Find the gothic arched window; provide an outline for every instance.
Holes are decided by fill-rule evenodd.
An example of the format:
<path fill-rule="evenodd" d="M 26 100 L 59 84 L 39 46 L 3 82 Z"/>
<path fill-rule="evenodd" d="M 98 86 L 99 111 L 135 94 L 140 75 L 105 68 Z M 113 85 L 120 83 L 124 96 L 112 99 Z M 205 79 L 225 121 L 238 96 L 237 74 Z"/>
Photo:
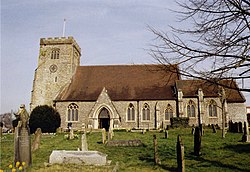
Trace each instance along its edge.
<path fill-rule="evenodd" d="M 51 59 L 59 59 L 59 49 L 53 49 L 51 53 Z"/>
<path fill-rule="evenodd" d="M 127 110 L 127 120 L 130 121 L 134 121 L 135 119 L 135 109 L 132 103 L 130 103 Z"/>
<path fill-rule="evenodd" d="M 217 117 L 217 103 L 213 100 L 211 100 L 208 107 L 209 115 L 209 117 Z"/>
<path fill-rule="evenodd" d="M 76 103 L 71 103 L 68 107 L 68 116 L 67 120 L 70 121 L 78 121 L 78 105 L 74 104 Z"/>
<path fill-rule="evenodd" d="M 187 106 L 187 113 L 188 117 L 195 117 L 195 103 L 191 100 L 190 100 Z"/>
<path fill-rule="evenodd" d="M 169 104 L 168 103 L 167 109 L 165 111 L 165 120 L 171 120 L 169 119 L 173 117 L 173 109 L 171 105 Z"/>
<path fill-rule="evenodd" d="M 146 103 L 145 103 L 142 110 L 142 119 L 145 120 L 150 120 L 150 109 L 148 104 Z"/>

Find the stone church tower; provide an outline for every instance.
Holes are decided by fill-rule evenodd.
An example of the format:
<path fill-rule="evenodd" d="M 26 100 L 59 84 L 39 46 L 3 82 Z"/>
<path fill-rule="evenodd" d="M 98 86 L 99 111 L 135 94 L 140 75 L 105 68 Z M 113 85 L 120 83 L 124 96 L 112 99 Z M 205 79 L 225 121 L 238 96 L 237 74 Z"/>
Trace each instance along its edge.
<path fill-rule="evenodd" d="M 40 49 L 38 61 L 38 67 L 36 68 L 33 82 L 33 86 L 31 98 L 30 108 L 31 112 L 36 106 L 41 105 L 53 105 L 53 101 L 56 97 L 62 90 L 70 81 L 76 70 L 76 67 L 80 65 L 81 48 L 79 46 L 76 42 L 73 37 L 63 37 L 59 38 L 46 38 L 48 39 L 42 38 L 40 40 Z"/>

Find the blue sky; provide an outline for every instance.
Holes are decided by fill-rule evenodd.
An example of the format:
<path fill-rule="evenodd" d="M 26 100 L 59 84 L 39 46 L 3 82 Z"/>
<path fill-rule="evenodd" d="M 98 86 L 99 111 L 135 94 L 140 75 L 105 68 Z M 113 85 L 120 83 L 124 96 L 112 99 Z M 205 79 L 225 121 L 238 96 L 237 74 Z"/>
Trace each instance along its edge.
<path fill-rule="evenodd" d="M 120 64 L 135 64 L 156 63 L 154 59 L 149 55 L 147 50 L 154 41 L 154 36 L 149 30 L 147 26 L 150 26 L 160 30 L 166 31 L 170 30 L 169 25 L 180 26 L 185 26 L 177 21 L 176 15 L 168 9 L 178 9 L 174 1 L 160 0 L 128 0 L 124 1 L 120 0 L 40 0 L 2 0 L 1 3 L 1 104 L 1 113 L 8 112 L 12 109 L 17 110 L 20 104 L 25 104 L 29 108 L 34 71 L 37 65 L 39 50 L 39 42 L 40 38 L 55 37 L 61 37 L 63 28 L 63 19 L 66 18 L 66 23 L 65 36 L 73 36 L 76 40 L 82 49 L 81 65 Z M 246 98 L 250 99 L 249 94 Z"/>

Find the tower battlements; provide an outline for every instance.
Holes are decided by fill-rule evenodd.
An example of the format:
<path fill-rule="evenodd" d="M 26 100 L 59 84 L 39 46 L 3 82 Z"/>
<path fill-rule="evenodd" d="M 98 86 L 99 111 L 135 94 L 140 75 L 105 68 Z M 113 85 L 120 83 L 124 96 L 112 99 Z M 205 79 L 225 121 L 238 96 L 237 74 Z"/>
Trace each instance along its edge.
<path fill-rule="evenodd" d="M 52 37 L 46 38 L 41 38 L 40 41 L 40 46 L 42 45 L 46 45 L 44 46 L 48 45 L 63 44 L 72 44 L 77 50 L 81 55 L 81 49 L 80 47 L 72 36 L 68 36 L 70 37 L 58 37 L 50 38 Z"/>

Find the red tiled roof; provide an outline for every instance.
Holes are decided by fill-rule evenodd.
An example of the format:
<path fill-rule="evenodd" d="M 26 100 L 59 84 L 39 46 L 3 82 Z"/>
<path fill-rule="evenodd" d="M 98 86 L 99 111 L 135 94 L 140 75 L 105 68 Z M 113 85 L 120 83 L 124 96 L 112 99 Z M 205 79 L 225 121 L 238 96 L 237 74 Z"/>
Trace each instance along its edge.
<path fill-rule="evenodd" d="M 178 74 L 175 72 L 167 72 L 162 70 L 163 67 L 171 67 L 171 69 L 176 71 L 178 70 L 176 65 L 171 66 L 155 65 L 108 65 L 106 66 L 79 66 L 69 85 L 63 92 L 59 94 L 55 101 L 96 101 L 103 88 L 105 87 L 111 100 L 161 100 L 174 99 L 173 88 L 176 80 L 180 79 Z"/>
<path fill-rule="evenodd" d="M 200 88 L 201 88 L 205 97 L 218 97 L 219 90 L 219 86 L 215 84 L 206 81 L 200 80 L 179 80 L 177 81 L 176 82 L 176 86 L 177 90 L 180 89 L 181 89 L 183 93 L 183 97 L 197 97 L 199 87 Z M 229 87 L 234 88 L 234 89 L 225 88 L 226 98 L 227 96 L 227 102 L 236 103 L 241 103 L 245 102 L 245 99 L 243 95 L 238 90 L 237 91 L 238 87 L 235 81 L 227 80 L 222 80 L 224 81 L 220 81 L 220 83 Z"/>

